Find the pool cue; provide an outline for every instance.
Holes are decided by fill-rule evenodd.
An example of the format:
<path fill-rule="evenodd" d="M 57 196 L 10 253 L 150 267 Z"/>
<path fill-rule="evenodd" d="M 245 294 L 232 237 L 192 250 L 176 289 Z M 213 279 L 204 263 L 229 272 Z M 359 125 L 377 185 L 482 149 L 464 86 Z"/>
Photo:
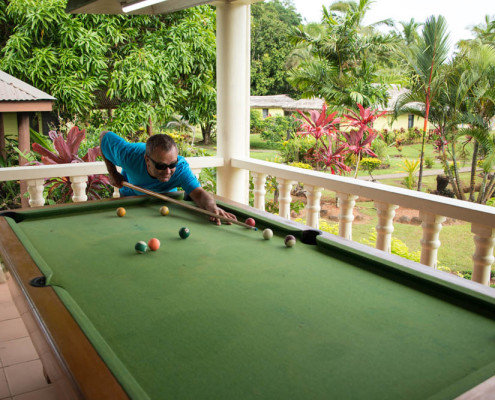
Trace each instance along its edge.
<path fill-rule="evenodd" d="M 186 204 L 183 202 L 169 197 L 162 194 L 151 191 L 134 185 L 125 181 L 121 183 L 126 187 L 149 195 L 178 205 L 191 210 L 222 220 L 245 227 L 246 228 L 257 230 L 258 229 L 242 222 L 226 217 L 220 216 L 212 212 L 196 207 Z"/>

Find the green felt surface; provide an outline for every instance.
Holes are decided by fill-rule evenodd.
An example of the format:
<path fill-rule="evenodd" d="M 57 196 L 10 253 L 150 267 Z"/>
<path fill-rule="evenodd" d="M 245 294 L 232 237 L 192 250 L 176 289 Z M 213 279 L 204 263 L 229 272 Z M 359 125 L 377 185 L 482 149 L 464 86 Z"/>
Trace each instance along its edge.
<path fill-rule="evenodd" d="M 293 248 L 285 248 L 283 241 L 284 234 L 277 233 L 271 241 L 263 240 L 262 234 L 236 225 L 214 226 L 203 217 L 169 203 L 170 215 L 161 217 L 158 202 L 122 202 L 70 208 L 60 217 L 43 218 L 43 211 L 27 213 L 25 220 L 14 227 L 17 231 L 50 281 L 128 392 L 133 398 L 224 399 L 330 399 L 334 398 L 401 399 L 452 398 L 495 374 L 495 321 L 409 287 L 367 269 L 366 261 L 352 254 L 332 251 L 332 247 L 298 244 Z M 133 245 L 140 240 L 148 241 L 152 236 L 162 241 L 159 251 L 136 255 Z M 190 227 L 191 236 L 181 240 L 178 233 L 182 226 Z M 118 218 L 114 210 L 122 203 L 127 209 L 126 217 Z"/>

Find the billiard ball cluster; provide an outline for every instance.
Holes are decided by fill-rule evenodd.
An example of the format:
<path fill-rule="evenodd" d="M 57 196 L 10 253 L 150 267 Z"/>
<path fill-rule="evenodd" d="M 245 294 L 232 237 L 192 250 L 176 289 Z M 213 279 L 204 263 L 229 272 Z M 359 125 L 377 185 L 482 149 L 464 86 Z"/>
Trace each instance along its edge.
<path fill-rule="evenodd" d="M 152 251 L 157 251 L 160 246 L 160 241 L 156 238 L 151 238 L 148 242 L 140 241 L 135 244 L 135 248 L 136 252 L 140 254 L 145 253 L 148 249 Z M 284 240 L 285 247 L 293 247 L 296 243 L 296 238 L 292 235 L 287 235 Z M 179 231 L 180 238 L 185 239 L 190 236 L 190 230 L 186 227 L 182 227 Z M 266 240 L 270 240 L 273 236 L 273 231 L 268 228 L 263 230 L 262 236 Z M 126 211 L 124 207 L 120 207 L 115 211 L 120 218 L 126 215 Z M 159 210 L 161 215 L 165 216 L 169 214 L 169 208 L 166 206 L 162 206 Z M 250 217 L 245 220 L 246 225 L 251 227 L 255 227 L 256 221 Z"/>

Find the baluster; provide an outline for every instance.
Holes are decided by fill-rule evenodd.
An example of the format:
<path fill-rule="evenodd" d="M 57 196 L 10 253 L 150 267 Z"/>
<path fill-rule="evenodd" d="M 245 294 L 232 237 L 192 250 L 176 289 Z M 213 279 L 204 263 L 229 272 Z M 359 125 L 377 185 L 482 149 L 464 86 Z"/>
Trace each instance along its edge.
<path fill-rule="evenodd" d="M 376 248 L 384 251 L 391 254 L 391 248 L 392 234 L 394 230 L 393 221 L 395 215 L 395 211 L 398 207 L 397 205 L 375 201 L 374 204 L 377 211 L 378 223 L 376 227 L 377 235 L 376 244 Z"/>
<path fill-rule="evenodd" d="M 420 263 L 429 266 L 433 268 L 437 268 L 437 253 L 441 243 L 439 239 L 439 235 L 442 228 L 442 224 L 446 219 L 446 217 L 437 215 L 422 211 L 420 211 L 419 217 L 422 221 L 423 236 L 420 242 L 422 248 L 420 260 Z"/>
<path fill-rule="evenodd" d="M 474 234 L 475 252 L 472 257 L 473 261 L 473 266 L 472 281 L 484 284 L 485 285 L 489 285 L 490 281 L 490 274 L 491 266 L 494 261 L 493 251 L 495 240 L 495 229 L 488 226 L 478 225 L 472 224 L 471 231 Z"/>
<path fill-rule="evenodd" d="M 74 176 L 70 177 L 72 189 L 73 189 L 73 193 L 72 200 L 75 202 L 82 202 L 87 201 L 88 198 L 86 194 L 87 180 L 87 176 L 85 175 L 83 176 Z"/>
<path fill-rule="evenodd" d="M 120 191 L 118 187 L 113 187 L 113 198 L 120 198 Z"/>
<path fill-rule="evenodd" d="M 279 215 L 284 218 L 290 219 L 290 204 L 292 199 L 290 194 L 293 186 L 295 182 L 291 180 L 281 179 L 283 178 L 277 178 L 278 187 L 279 191 Z"/>
<path fill-rule="evenodd" d="M 354 220 L 353 209 L 355 204 L 355 200 L 359 197 L 358 196 L 345 193 L 337 193 L 338 200 L 340 209 L 339 218 L 339 236 L 352 241 L 352 221 Z"/>
<path fill-rule="evenodd" d="M 253 182 L 254 188 L 253 187 L 254 203 L 254 208 L 264 211 L 265 209 L 265 197 L 266 191 L 265 187 L 267 174 L 251 172 L 253 178 Z"/>
<path fill-rule="evenodd" d="M 305 184 L 304 187 L 307 197 L 306 212 L 307 210 L 306 224 L 316 229 L 319 229 L 320 205 L 321 193 L 324 188 Z"/>
<path fill-rule="evenodd" d="M 27 190 L 29 194 L 29 207 L 39 207 L 44 206 L 45 200 L 43 196 L 44 186 L 44 179 L 35 179 L 27 181 Z"/>

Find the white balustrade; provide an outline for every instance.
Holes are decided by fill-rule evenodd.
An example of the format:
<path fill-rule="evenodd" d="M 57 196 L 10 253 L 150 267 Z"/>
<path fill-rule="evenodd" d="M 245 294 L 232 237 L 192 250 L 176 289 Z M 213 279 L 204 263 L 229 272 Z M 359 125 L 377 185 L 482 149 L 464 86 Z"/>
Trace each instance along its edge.
<path fill-rule="evenodd" d="M 27 181 L 27 189 L 29 196 L 29 207 L 39 207 L 44 206 L 45 200 L 43 196 L 44 188 L 44 179 L 32 179 Z"/>
<path fill-rule="evenodd" d="M 439 235 L 442 228 L 442 223 L 447 219 L 443 216 L 436 215 L 425 211 L 420 211 L 419 217 L 422 221 L 423 238 L 420 241 L 422 249 L 421 252 L 420 263 L 429 266 L 433 268 L 437 268 L 437 255 L 440 244 Z"/>
<path fill-rule="evenodd" d="M 267 174 L 253 172 L 252 174 L 254 189 L 253 187 L 254 203 L 254 207 L 260 210 L 265 211 L 265 199 L 266 191 L 265 186 L 266 182 Z"/>
<path fill-rule="evenodd" d="M 395 215 L 395 211 L 399 206 L 382 202 L 374 202 L 377 212 L 378 222 L 376 226 L 377 235 L 376 244 L 376 248 L 386 252 L 391 253 L 391 248 L 392 234 L 394 230 L 393 221 Z"/>
<path fill-rule="evenodd" d="M 88 198 L 86 194 L 87 183 L 88 177 L 86 176 L 72 176 L 70 177 L 71 183 L 71 185 L 73 192 L 72 200 L 75 202 L 83 202 L 88 200 Z"/>
<path fill-rule="evenodd" d="M 293 186 L 296 182 L 291 180 L 280 178 L 277 177 L 278 188 L 279 192 L 279 215 L 282 217 L 290 220 L 290 206 L 292 199 L 291 195 L 291 191 Z"/>
<path fill-rule="evenodd" d="M 495 229 L 492 227 L 481 225 L 477 225 L 473 224 L 470 231 L 474 234 L 475 252 L 472 258 L 473 260 L 473 267 L 472 280 L 481 283 L 485 285 L 489 285 L 490 279 L 490 270 L 494 260 L 493 251 L 495 240 Z"/>
<path fill-rule="evenodd" d="M 339 236 L 352 241 L 352 223 L 354 219 L 353 210 L 355 205 L 355 201 L 359 196 L 338 192 L 337 195 L 340 207 L 339 220 Z"/>
<path fill-rule="evenodd" d="M 304 188 L 306 192 L 307 199 L 306 210 L 306 224 L 316 229 L 319 229 L 320 205 L 321 193 L 324 188 L 311 185 L 305 185 Z"/>

